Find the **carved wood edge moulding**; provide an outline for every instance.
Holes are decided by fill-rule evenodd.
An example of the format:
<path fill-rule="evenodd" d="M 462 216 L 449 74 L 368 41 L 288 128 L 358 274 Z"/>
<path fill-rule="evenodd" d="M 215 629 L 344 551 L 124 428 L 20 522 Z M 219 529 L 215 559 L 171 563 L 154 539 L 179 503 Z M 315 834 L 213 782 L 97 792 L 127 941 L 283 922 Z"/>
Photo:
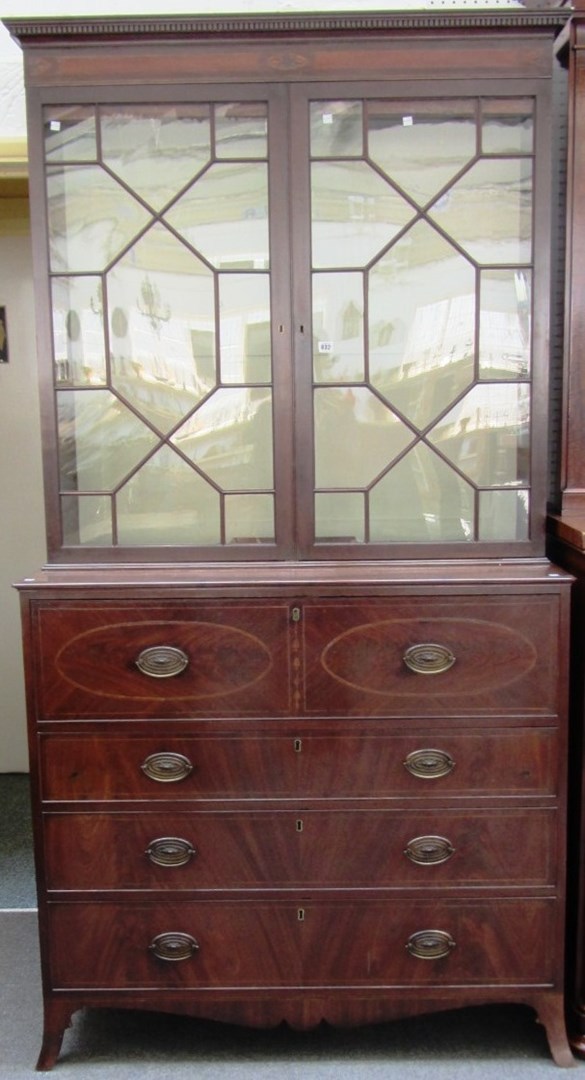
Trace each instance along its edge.
<path fill-rule="evenodd" d="M 165 36 L 233 34 L 332 33 L 354 33 L 359 31 L 434 30 L 470 29 L 476 27 L 508 27 L 513 28 L 561 26 L 570 16 L 571 11 L 555 9 L 546 10 L 465 10 L 446 12 L 341 13 L 324 15 L 192 17 L 166 17 L 74 18 L 38 19 L 6 18 L 2 20 L 10 33 L 29 44 L 35 38 L 70 38 L 83 39 L 98 36 L 102 41 L 108 37 Z"/>

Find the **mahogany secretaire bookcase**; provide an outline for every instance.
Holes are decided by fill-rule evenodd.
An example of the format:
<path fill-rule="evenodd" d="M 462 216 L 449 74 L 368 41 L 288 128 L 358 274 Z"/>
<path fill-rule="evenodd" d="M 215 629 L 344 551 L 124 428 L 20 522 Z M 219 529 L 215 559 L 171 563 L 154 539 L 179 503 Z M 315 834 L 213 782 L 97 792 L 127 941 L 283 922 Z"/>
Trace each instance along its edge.
<path fill-rule="evenodd" d="M 566 75 L 553 47 L 569 16 L 561 10 L 446 13 L 7 21 L 25 54 L 47 515 L 48 564 L 20 585 L 23 613 L 45 1011 L 40 1069 L 54 1065 L 69 1018 L 81 1007 L 138 1007 L 254 1025 L 358 1024 L 473 1004 L 516 1002 L 534 1007 L 559 1065 L 572 1063 L 564 1022 L 565 855 L 570 574 L 545 558 L 546 512 L 555 484 L 549 407 L 555 318 L 550 289 L 559 265 L 558 88 Z"/>

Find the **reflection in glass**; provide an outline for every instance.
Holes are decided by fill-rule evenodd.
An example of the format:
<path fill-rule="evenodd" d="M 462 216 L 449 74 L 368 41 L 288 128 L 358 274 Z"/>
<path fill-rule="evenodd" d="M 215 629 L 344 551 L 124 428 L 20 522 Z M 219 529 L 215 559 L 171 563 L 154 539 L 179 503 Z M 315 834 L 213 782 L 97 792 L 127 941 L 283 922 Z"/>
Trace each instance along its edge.
<path fill-rule="evenodd" d="M 412 432 L 366 387 L 345 387 L 315 390 L 315 462 L 317 487 L 366 487 L 413 439 Z"/>
<path fill-rule="evenodd" d="M 63 543 L 68 546 L 86 545 L 103 546 L 110 546 L 112 542 L 111 498 L 107 495 L 96 496 L 90 495 L 78 496 L 66 495 L 61 498 L 62 517 Z"/>
<path fill-rule="evenodd" d="M 529 474 L 529 444 L 530 392 L 527 384 L 486 384 L 475 386 L 435 427 L 429 437 L 445 456 L 476 484 L 482 487 L 498 487 L 527 483 Z"/>
<path fill-rule="evenodd" d="M 217 269 L 266 269 L 269 263 L 268 220 L 268 180 L 266 163 L 258 162 L 213 165 L 202 174 L 174 206 L 166 214 L 166 220 L 205 258 Z"/>
<path fill-rule="evenodd" d="M 225 495 L 225 535 L 226 543 L 248 543 L 260 541 L 268 542 L 274 540 L 275 527 L 274 522 L 274 501 L 272 495 L 255 494 L 237 495 Z"/>
<path fill-rule="evenodd" d="M 363 267 L 383 248 L 414 215 L 412 207 L 373 169 L 364 161 L 317 162 L 312 165 L 312 260 L 314 268 L 329 267 Z"/>
<path fill-rule="evenodd" d="M 342 382 L 362 381 L 364 377 L 364 328 L 363 323 L 364 301 L 364 283 L 362 273 L 315 273 L 312 280 L 312 309 L 314 378 L 318 382 Z"/>
<path fill-rule="evenodd" d="M 476 153 L 476 130 L 475 103 L 470 100 L 418 101 L 414 100 L 371 102 L 368 107 L 368 149 L 370 158 L 412 198 L 420 205 L 424 205 L 443 188 Z"/>
<path fill-rule="evenodd" d="M 361 101 L 318 101 L 310 103 L 310 151 L 312 157 L 360 157 L 363 153 L 363 107 Z"/>
<path fill-rule="evenodd" d="M 47 162 L 66 162 L 95 161 L 97 157 L 96 124 L 94 107 L 77 105 L 69 106 L 53 105 L 44 107 L 43 114 L 45 155 Z"/>
<path fill-rule="evenodd" d="M 167 433 L 215 386 L 215 314 L 213 272 L 167 229 L 159 224 L 152 227 L 107 274 L 108 305 L 112 323 L 110 341 L 113 383 L 116 389 L 162 432 Z M 198 357 L 194 352 L 193 335 L 205 334 L 211 356 Z"/>
<path fill-rule="evenodd" d="M 529 99 L 504 99 L 486 99 L 482 103 L 482 153 L 531 153 L 533 149 L 533 101 Z"/>
<path fill-rule="evenodd" d="M 229 104 L 215 105 L 215 150 L 217 158 L 267 158 L 267 107 L 265 103 L 231 103 Z"/>
<path fill-rule="evenodd" d="M 410 228 L 369 273 L 369 309 L 370 377 L 373 385 L 410 420 L 422 429 L 472 382 L 474 370 L 475 335 L 475 272 L 471 264 L 434 229 L 423 221 Z"/>
<path fill-rule="evenodd" d="M 456 240 L 478 263 L 497 264 L 513 264 L 530 262 L 532 249 L 531 237 L 532 223 L 532 163 L 530 159 L 483 159 L 471 167 L 435 205 L 431 211 L 432 218 Z"/>
<path fill-rule="evenodd" d="M 360 493 L 345 492 L 335 493 L 317 493 L 315 497 L 316 540 L 321 542 L 329 540 L 340 542 L 363 542 L 365 538 L 365 516 L 364 495 Z"/>
<path fill-rule="evenodd" d="M 270 292 L 270 280 L 268 274 L 219 274 L 220 358 L 220 374 L 222 383 L 242 383 L 269 382 L 271 377 Z"/>
<path fill-rule="evenodd" d="M 500 490 L 479 492 L 479 540 L 486 541 L 519 541 L 528 539 L 529 533 L 529 493 L 525 490 Z"/>
<path fill-rule="evenodd" d="M 104 170 L 96 166 L 72 166 L 59 169 L 49 169 L 47 177 L 49 233 L 51 270 L 60 273 L 71 271 L 94 272 L 103 270 L 150 220 L 150 214 Z"/>
<path fill-rule="evenodd" d="M 271 489 L 273 484 L 272 396 L 270 389 L 238 388 L 217 389 L 185 423 L 172 438 L 172 442 L 224 491 L 239 491 L 247 489 Z"/>
<path fill-rule="evenodd" d="M 55 385 L 103 385 L 106 380 L 106 366 L 103 321 L 103 304 L 101 278 L 94 276 L 78 277 L 57 277 L 52 280 L 53 337 L 54 343 Z"/>
<path fill-rule="evenodd" d="M 220 540 L 220 520 L 219 497 L 216 491 L 173 451 L 165 445 L 121 488 L 116 499 L 119 543 L 125 545 L 161 545 L 218 544 Z"/>
<path fill-rule="evenodd" d="M 424 444 L 418 443 L 370 492 L 370 540 L 375 541 L 396 542 L 400 541 L 427 542 L 467 541 L 473 539 L 473 516 L 474 496 L 473 489 Z"/>
<path fill-rule="evenodd" d="M 159 440 L 115 395 L 106 390 L 58 391 L 58 429 L 61 487 L 63 491 L 84 491 L 103 492 L 112 491 Z"/>
<path fill-rule="evenodd" d="M 134 105 L 103 106 L 100 112 L 100 122 L 103 160 L 109 167 L 154 208 L 159 210 L 189 182 L 210 159 L 210 125 L 209 106 L 196 104 L 180 105 Z"/>
<path fill-rule="evenodd" d="M 481 379 L 524 379 L 529 375 L 531 348 L 531 272 L 527 270 L 504 270 L 482 270 L 481 275 L 480 298 L 480 351 L 479 356 Z"/>

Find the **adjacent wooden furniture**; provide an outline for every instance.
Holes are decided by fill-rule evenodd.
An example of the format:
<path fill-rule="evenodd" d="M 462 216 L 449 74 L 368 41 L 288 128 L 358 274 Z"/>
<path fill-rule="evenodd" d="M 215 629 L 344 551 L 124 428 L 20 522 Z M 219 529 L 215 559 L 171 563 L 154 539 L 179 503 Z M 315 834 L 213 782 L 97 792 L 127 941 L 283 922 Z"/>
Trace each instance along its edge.
<path fill-rule="evenodd" d="M 585 838 L 585 766 L 584 749 L 585 686 L 583 678 L 585 654 L 585 427 L 583 423 L 584 379 L 583 353 L 584 347 L 585 273 L 582 250 L 585 228 L 583 209 L 585 202 L 585 156 L 584 152 L 585 122 L 585 12 L 581 0 L 576 1 L 571 21 L 557 42 L 557 51 L 569 74 L 569 141 L 568 164 L 565 353 L 565 397 L 561 491 L 559 506 L 549 522 L 551 556 L 575 576 L 572 606 L 572 652 L 570 785 L 571 791 L 569 849 L 570 886 L 569 894 L 567 1008 L 569 1035 L 574 1050 L 581 1057 L 585 1055 L 585 888 L 583 849 Z"/>
<path fill-rule="evenodd" d="M 9 20 L 25 51 L 39 299 L 49 565 L 20 585 L 26 660 L 45 1009 L 40 1069 L 54 1065 L 70 1015 L 82 1006 L 140 1007 L 257 1025 L 371 1022 L 474 1003 L 523 1002 L 536 1009 L 558 1065 L 573 1063 L 563 1021 L 569 575 L 545 559 L 550 318 L 553 40 L 565 20 L 557 11 L 494 14 L 107 20 Z"/>

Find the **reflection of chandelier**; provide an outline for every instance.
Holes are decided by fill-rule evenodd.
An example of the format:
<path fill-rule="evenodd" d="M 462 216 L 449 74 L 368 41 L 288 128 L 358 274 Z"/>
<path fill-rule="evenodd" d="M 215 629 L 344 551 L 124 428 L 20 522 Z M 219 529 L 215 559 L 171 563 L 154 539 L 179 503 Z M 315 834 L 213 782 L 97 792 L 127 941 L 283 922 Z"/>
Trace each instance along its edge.
<path fill-rule="evenodd" d="M 141 286 L 138 307 L 141 313 L 148 318 L 153 329 L 158 332 L 161 324 L 159 323 L 169 321 L 171 314 L 170 306 L 162 304 L 159 290 L 150 280 L 148 276 L 146 276 Z"/>

